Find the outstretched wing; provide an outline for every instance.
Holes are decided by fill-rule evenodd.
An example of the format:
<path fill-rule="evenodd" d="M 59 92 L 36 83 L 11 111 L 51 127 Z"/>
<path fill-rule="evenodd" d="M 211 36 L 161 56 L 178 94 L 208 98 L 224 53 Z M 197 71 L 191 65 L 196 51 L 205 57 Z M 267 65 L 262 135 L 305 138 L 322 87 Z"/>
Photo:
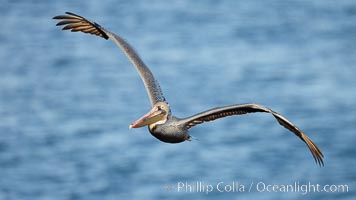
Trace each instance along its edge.
<path fill-rule="evenodd" d="M 274 111 L 270 109 L 260 105 L 256 104 L 238 104 L 230 106 L 216 108 L 200 113 L 184 119 L 182 119 L 182 122 L 187 129 L 202 123 L 233 115 L 239 115 L 258 112 L 263 112 L 270 113 L 276 118 L 280 125 L 286 128 L 292 132 L 297 136 L 304 142 L 305 142 L 312 154 L 316 162 L 320 165 L 324 165 L 323 160 L 323 155 L 321 151 L 317 145 L 306 135 L 296 126 L 281 115 Z"/>
<path fill-rule="evenodd" d="M 108 31 L 96 23 L 88 20 L 80 16 L 70 12 L 66 12 L 67 15 L 61 15 L 53 17 L 53 19 L 62 20 L 56 25 L 59 26 L 65 25 L 62 30 L 71 30 L 73 33 L 78 31 L 82 32 L 96 35 L 105 39 L 112 39 L 122 50 L 132 63 L 136 69 L 144 83 L 145 86 L 152 105 L 156 104 L 158 102 L 165 102 L 165 99 L 158 83 L 155 79 L 152 73 L 132 47 L 123 39 L 117 35 Z"/>

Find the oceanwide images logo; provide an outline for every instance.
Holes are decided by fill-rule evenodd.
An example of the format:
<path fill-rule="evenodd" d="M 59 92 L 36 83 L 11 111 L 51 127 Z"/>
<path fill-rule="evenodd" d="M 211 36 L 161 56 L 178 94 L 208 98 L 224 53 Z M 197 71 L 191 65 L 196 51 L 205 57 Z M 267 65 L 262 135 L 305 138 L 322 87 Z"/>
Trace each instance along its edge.
<path fill-rule="evenodd" d="M 344 193 L 349 191 L 349 186 L 346 184 L 338 184 L 340 185 L 332 184 L 326 184 L 322 185 L 317 183 L 313 184 L 310 182 L 301 183 L 303 182 L 296 181 L 290 184 L 285 184 L 267 183 L 262 181 L 256 182 L 257 183 L 252 182 L 248 184 L 244 184 L 236 181 L 227 182 L 221 181 L 214 184 L 208 182 L 200 181 L 190 182 L 182 181 L 175 184 L 166 184 L 164 187 L 166 191 L 174 192 L 195 193 L 203 193 L 208 194 L 213 192 L 226 193 L 259 192 L 268 192 L 283 193 L 288 192 L 295 193 L 299 193 L 304 195 L 310 193 L 315 192 L 338 193 L 336 192 Z"/>

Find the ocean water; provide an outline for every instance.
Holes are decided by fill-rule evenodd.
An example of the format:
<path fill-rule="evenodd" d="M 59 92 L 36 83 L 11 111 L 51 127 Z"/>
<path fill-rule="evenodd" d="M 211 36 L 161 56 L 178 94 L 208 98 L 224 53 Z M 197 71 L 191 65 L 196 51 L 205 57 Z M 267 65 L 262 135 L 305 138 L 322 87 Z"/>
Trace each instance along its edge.
<path fill-rule="evenodd" d="M 24 1 L 2 0 L 0 6 L 1 25 L 0 38 L 0 199 L 60 200 L 69 199 L 234 199 L 242 198 L 261 199 L 353 199 L 356 194 L 355 148 L 356 110 L 356 2 L 351 0 L 331 1 L 285 1 L 281 0 L 265 1 L 105 1 Z M 128 130 L 128 125 L 151 108 L 142 82 L 128 60 L 113 42 L 89 35 L 61 31 L 51 17 L 71 11 L 93 20 L 123 37 L 133 45 L 158 79 L 174 115 L 184 117 L 218 106 L 251 102 L 264 105 L 282 114 L 300 128 L 318 144 L 325 156 L 325 167 L 317 167 L 304 143 L 277 123 L 271 115 L 261 113 L 226 118 L 194 127 L 190 132 L 196 140 L 179 144 L 165 144 L 153 138 L 146 128 Z"/>

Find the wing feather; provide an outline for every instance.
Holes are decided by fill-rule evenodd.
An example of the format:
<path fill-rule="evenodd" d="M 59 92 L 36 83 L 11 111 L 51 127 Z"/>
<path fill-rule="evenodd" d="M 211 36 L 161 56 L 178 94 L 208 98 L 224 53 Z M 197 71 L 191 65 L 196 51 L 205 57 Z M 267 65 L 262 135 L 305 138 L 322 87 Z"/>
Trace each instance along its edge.
<path fill-rule="evenodd" d="M 95 22 L 89 20 L 85 18 L 70 12 L 66 12 L 67 15 L 61 15 L 53 17 L 53 19 L 62 20 L 55 25 L 60 26 L 64 25 L 63 30 L 70 30 L 73 32 L 82 32 L 95 35 L 107 39 L 111 38 L 123 51 L 132 63 L 138 72 L 145 85 L 152 106 L 158 102 L 166 102 L 165 98 L 158 83 L 149 69 L 144 63 L 139 56 L 131 46 L 123 39 L 117 35 L 108 31 Z"/>
<path fill-rule="evenodd" d="M 234 115 L 239 115 L 251 113 L 260 112 L 271 113 L 277 120 L 279 124 L 292 132 L 297 136 L 304 142 L 305 142 L 309 149 L 314 159 L 320 166 L 324 165 L 323 160 L 323 155 L 321 151 L 317 145 L 306 135 L 296 126 L 284 117 L 278 113 L 266 107 L 256 104 L 237 104 L 235 105 L 215 108 L 195 115 L 184 119 L 183 118 L 182 122 L 187 129 L 202 123 L 207 122 L 221 118 Z"/>

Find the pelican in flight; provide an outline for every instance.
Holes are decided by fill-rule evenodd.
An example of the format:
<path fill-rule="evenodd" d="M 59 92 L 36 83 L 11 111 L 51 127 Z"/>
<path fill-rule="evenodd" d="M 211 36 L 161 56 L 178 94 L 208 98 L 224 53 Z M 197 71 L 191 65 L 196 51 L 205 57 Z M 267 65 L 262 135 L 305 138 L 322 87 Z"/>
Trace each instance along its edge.
<path fill-rule="evenodd" d="M 60 26 L 64 25 L 63 30 L 70 30 L 73 32 L 82 32 L 92 34 L 107 39 L 113 40 L 129 59 L 139 74 L 146 88 L 150 101 L 152 105 L 152 109 L 146 114 L 130 125 L 130 128 L 139 128 L 147 125 L 149 132 L 155 137 L 161 141 L 169 143 L 178 143 L 191 140 L 191 136 L 189 134 L 189 129 L 199 124 L 206 122 L 233 115 L 239 115 L 258 112 L 270 113 L 275 117 L 278 123 L 299 137 L 308 147 L 316 163 L 321 166 L 324 165 L 323 160 L 323 155 L 321 151 L 315 143 L 296 126 L 284 117 L 276 112 L 266 107 L 256 104 L 251 103 L 230 105 L 231 106 L 218 107 L 184 118 L 178 118 L 172 115 L 171 112 L 170 107 L 165 98 L 157 81 L 148 67 L 144 63 L 129 43 L 119 36 L 107 30 L 95 22 L 89 20 L 74 13 L 66 12 L 66 15 L 59 15 L 52 18 L 60 21 L 55 25 Z"/>

